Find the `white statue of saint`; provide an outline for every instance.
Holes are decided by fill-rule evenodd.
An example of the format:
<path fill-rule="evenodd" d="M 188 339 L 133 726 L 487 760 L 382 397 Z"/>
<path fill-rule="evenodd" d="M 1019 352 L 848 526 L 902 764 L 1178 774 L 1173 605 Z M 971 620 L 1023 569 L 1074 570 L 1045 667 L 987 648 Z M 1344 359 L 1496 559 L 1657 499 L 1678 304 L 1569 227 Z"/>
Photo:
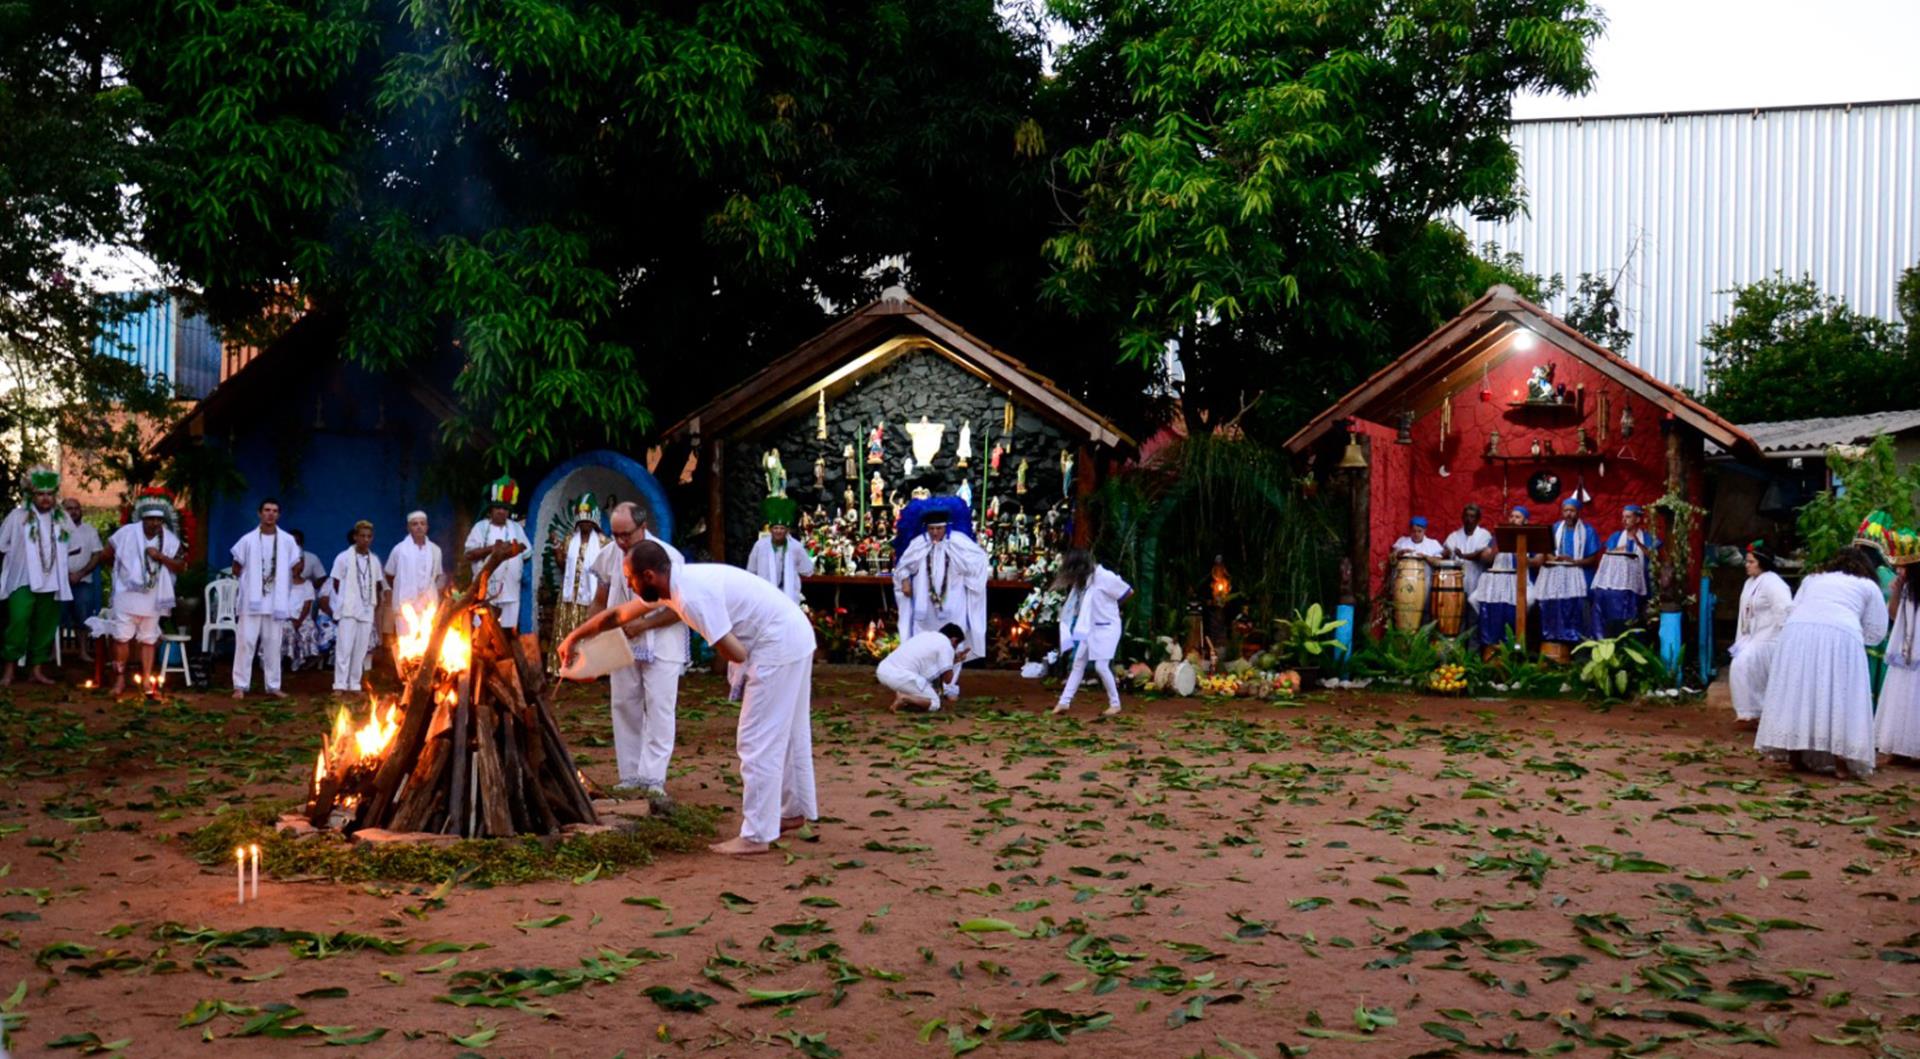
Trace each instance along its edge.
<path fill-rule="evenodd" d="M 944 423 L 930 423 L 924 414 L 920 422 L 904 424 L 904 429 L 909 434 L 913 456 L 920 465 L 930 464 L 938 454 L 946 426 Z"/>
<path fill-rule="evenodd" d="M 970 423 L 970 419 L 964 421 L 959 432 L 956 453 L 958 466 L 967 467 L 973 454 Z"/>

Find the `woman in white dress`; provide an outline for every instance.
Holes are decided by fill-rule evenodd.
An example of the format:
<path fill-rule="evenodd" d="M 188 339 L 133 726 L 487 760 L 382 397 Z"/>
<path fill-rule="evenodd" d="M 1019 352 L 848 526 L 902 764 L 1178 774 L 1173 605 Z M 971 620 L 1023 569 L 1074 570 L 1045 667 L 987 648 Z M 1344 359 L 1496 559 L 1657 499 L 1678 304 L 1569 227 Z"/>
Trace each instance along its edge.
<path fill-rule="evenodd" d="M 1757 727 L 1761 716 L 1765 690 L 1778 636 L 1792 608 L 1792 591 L 1774 570 L 1775 559 L 1756 542 L 1747 549 L 1746 563 L 1747 579 L 1741 594 L 1737 637 L 1731 648 L 1732 661 L 1729 677 L 1730 690 L 1737 721 L 1743 727 Z"/>
<path fill-rule="evenodd" d="M 1869 776 L 1875 763 L 1873 697 L 1866 652 L 1867 643 L 1878 643 L 1887 633 L 1888 607 L 1874 574 L 1881 560 L 1879 553 L 1856 544 L 1841 550 L 1821 571 L 1802 582 L 1779 638 L 1767 681 L 1755 748 L 1786 757 L 1795 767 L 1825 772 L 1830 767 L 1840 779 Z"/>
<path fill-rule="evenodd" d="M 1096 675 L 1106 691 L 1108 702 L 1106 717 L 1121 713 L 1121 700 L 1110 666 L 1120 644 L 1122 629 L 1121 606 L 1133 591 L 1125 580 L 1094 562 L 1089 552 L 1075 550 L 1063 557 L 1053 588 L 1068 592 L 1061 613 L 1061 650 L 1072 650 L 1072 667 L 1053 714 L 1066 714 L 1091 662 Z"/>
<path fill-rule="evenodd" d="M 1920 633 L 1920 578 L 1911 577 L 1914 561 L 1920 557 L 1903 557 L 1893 584 L 1889 610 L 1892 616 L 1892 629 L 1885 651 L 1887 671 L 1880 695 L 1875 724 L 1875 743 L 1883 765 L 1890 758 L 1920 759 L 1920 644 L 1915 635 Z"/>

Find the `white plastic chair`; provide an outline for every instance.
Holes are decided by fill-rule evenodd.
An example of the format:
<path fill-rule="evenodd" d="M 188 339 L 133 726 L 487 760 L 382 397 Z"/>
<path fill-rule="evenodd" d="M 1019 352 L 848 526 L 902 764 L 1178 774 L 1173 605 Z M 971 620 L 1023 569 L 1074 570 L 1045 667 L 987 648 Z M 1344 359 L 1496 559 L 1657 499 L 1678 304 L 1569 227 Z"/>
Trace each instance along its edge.
<path fill-rule="evenodd" d="M 206 617 L 203 627 L 201 649 L 203 655 L 211 653 L 211 641 L 214 634 L 222 631 L 232 633 L 237 641 L 238 628 L 237 617 L 237 604 L 240 582 L 232 576 L 222 576 L 210 580 L 206 586 L 204 610 Z"/>

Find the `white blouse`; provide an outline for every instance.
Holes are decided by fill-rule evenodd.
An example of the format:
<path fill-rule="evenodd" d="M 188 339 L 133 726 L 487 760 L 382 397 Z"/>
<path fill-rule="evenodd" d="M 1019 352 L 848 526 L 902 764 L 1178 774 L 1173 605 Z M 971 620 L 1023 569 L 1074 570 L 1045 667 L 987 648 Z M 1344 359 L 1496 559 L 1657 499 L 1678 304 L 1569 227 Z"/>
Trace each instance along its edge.
<path fill-rule="evenodd" d="M 1735 655 L 1749 647 L 1774 641 L 1792 610 L 1793 602 L 1791 591 L 1779 574 L 1764 570 L 1760 575 L 1747 579 L 1741 593 L 1737 634 L 1730 652 Z"/>

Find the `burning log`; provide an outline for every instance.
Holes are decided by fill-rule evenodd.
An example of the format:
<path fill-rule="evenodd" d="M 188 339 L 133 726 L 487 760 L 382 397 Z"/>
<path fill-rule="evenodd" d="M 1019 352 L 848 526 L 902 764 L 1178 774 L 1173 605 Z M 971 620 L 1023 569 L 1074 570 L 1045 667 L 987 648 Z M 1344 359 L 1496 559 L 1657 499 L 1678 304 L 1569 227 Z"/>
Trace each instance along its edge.
<path fill-rule="evenodd" d="M 556 833 L 569 823 L 598 823 L 586 788 L 561 738 L 548 689 L 513 637 L 506 635 L 484 602 L 488 576 L 519 549 L 499 546 L 467 592 L 443 597 L 427 614 L 409 614 L 411 631 L 396 651 L 405 688 L 399 700 L 383 703 L 370 691 L 367 719 L 357 726 L 348 710 L 341 709 L 319 755 L 306 816 L 316 826 L 325 826 L 337 810 L 351 812 L 350 830 L 427 831 L 468 837 Z"/>

